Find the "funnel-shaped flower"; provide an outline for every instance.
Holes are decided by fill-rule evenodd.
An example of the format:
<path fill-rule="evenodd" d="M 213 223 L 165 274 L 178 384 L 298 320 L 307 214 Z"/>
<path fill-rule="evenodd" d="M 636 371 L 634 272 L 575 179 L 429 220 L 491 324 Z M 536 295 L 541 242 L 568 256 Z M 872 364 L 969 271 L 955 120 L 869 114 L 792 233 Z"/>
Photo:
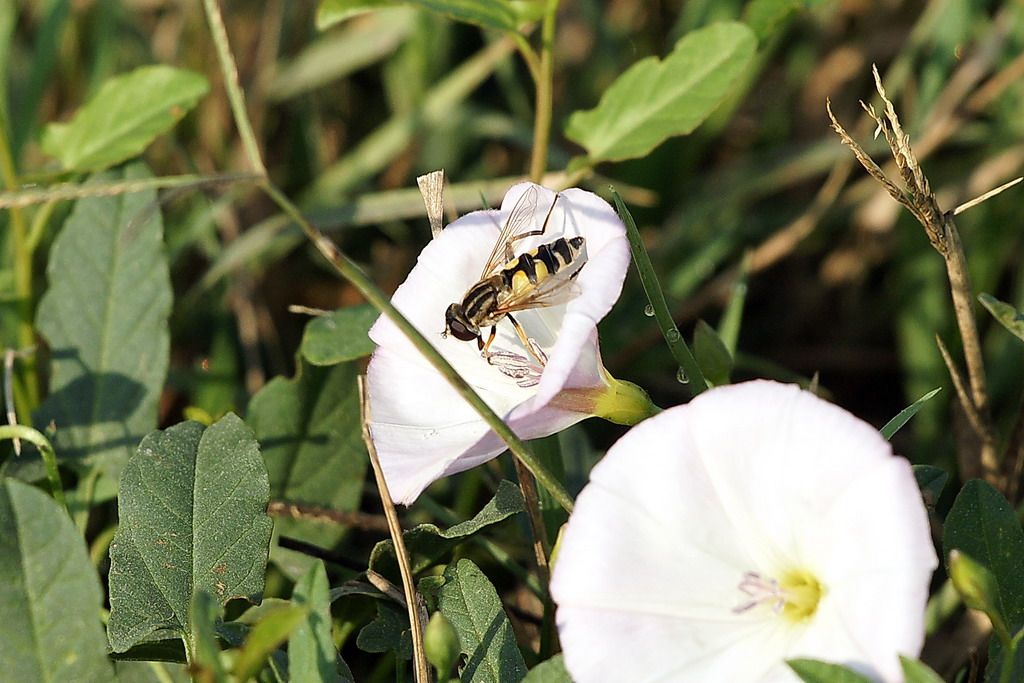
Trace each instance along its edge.
<path fill-rule="evenodd" d="M 670 409 L 636 426 L 611 448 L 579 496 L 557 556 L 551 589 L 567 668 L 577 683 L 604 681 L 798 681 L 783 661 L 805 656 L 845 664 L 879 680 L 901 680 L 898 654 L 915 656 L 921 647 L 929 578 L 937 563 L 925 510 L 910 467 L 872 427 L 843 410 L 791 385 L 759 381 L 710 390 L 686 405 Z"/>
<path fill-rule="evenodd" d="M 424 249 L 411 273 L 391 300 L 522 439 L 550 435 L 595 413 L 622 420 L 621 411 L 634 410 L 640 420 L 649 406 L 639 389 L 609 377 L 601 362 L 596 326 L 619 296 L 629 262 L 629 250 L 623 225 L 609 204 L 590 192 L 574 188 L 557 193 L 527 182 L 510 188 L 499 211 L 478 211 L 457 219 Z M 391 322 L 382 316 L 369 333 L 378 346 L 367 369 L 371 417 L 370 430 L 393 499 L 409 505 L 431 482 L 489 460 L 504 450 L 504 444 Z M 544 230 L 510 244 L 515 257 L 562 238 L 582 237 L 579 256 L 564 266 L 576 275 L 560 293 L 564 303 L 542 308 L 528 307 L 513 314 L 528 339 L 525 344 L 507 317 L 496 321 L 496 336 L 484 357 L 475 340 L 462 341 L 454 334 L 444 335 L 448 306 L 461 302 L 479 280 L 501 230 L 515 211 L 515 234 Z M 484 342 L 490 336 L 491 323 L 480 327 Z"/>

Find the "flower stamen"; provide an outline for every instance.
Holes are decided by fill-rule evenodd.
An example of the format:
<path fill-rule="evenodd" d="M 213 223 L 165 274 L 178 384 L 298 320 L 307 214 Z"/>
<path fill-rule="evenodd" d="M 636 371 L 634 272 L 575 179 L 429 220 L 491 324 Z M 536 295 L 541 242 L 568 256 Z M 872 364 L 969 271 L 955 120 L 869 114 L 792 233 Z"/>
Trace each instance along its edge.
<path fill-rule="evenodd" d="M 515 380 L 517 385 L 524 388 L 536 386 L 540 382 L 540 378 L 543 371 L 543 366 L 536 364 L 529 358 L 523 355 L 508 351 L 500 350 L 494 350 L 487 356 L 487 362 L 504 375 Z M 536 350 L 540 352 L 542 358 L 546 361 L 546 356 L 538 346 Z"/>
<path fill-rule="evenodd" d="M 801 622 L 814 615 L 824 592 L 822 585 L 810 572 L 801 569 L 787 571 L 780 580 L 770 577 L 766 577 L 756 572 L 746 572 L 737 587 L 743 593 L 751 598 L 732 609 L 734 614 L 741 614 L 763 605 L 770 605 L 774 614 L 779 615 L 794 623 Z"/>

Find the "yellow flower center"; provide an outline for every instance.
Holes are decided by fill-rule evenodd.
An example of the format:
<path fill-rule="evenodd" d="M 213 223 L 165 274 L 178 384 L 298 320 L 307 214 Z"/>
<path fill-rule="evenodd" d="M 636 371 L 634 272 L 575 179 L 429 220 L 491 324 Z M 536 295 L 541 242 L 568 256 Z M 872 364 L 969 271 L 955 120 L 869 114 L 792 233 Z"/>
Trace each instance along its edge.
<path fill-rule="evenodd" d="M 804 569 L 792 569 L 783 573 L 780 580 L 753 572 L 746 572 L 737 588 L 750 598 L 732 610 L 735 614 L 740 614 L 762 605 L 770 606 L 774 613 L 793 623 L 799 623 L 810 619 L 815 613 L 825 591 L 823 586 L 812 573 Z"/>

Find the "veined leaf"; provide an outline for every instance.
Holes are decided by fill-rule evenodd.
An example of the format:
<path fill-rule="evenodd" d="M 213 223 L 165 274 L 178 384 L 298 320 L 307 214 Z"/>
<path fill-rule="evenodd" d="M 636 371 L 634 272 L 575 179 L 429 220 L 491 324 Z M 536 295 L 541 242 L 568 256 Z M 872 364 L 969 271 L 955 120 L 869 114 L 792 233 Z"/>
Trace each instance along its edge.
<path fill-rule="evenodd" d="M 374 350 L 375 344 L 368 337 L 369 330 L 380 314 L 373 306 L 366 304 L 338 309 L 328 315 L 318 317 L 308 322 L 304 330 L 300 350 L 307 361 L 318 366 L 331 365 L 367 356 Z"/>
<path fill-rule="evenodd" d="M 507 0 L 321 0 L 317 14 L 316 22 L 318 30 L 323 30 L 343 20 L 362 13 L 394 5 L 405 4 L 442 14 L 454 20 L 502 31 L 516 31 L 520 18 L 515 9 Z"/>
<path fill-rule="evenodd" d="M 461 671 L 461 680 L 500 683 L 520 681 L 526 676 L 527 670 L 510 624 L 493 585 L 472 561 L 463 559 L 455 565 L 449 565 L 444 574 L 446 581 L 439 591 L 439 608 L 457 632 L 463 653 L 468 657 Z"/>
<path fill-rule="evenodd" d="M 60 160 L 64 169 L 79 172 L 103 170 L 139 154 L 157 137 L 172 128 L 198 101 L 208 90 L 209 86 L 205 78 L 197 73 L 161 65 L 139 67 L 131 72 L 108 79 L 68 123 L 50 123 L 43 132 L 42 143 L 44 151 Z"/>
<path fill-rule="evenodd" d="M 953 549 L 959 550 L 990 571 L 999 585 L 995 605 L 1012 632 L 1024 626 L 1024 532 L 1016 515 L 1006 498 L 990 485 L 981 480 L 968 481 L 956 498 L 944 524 L 943 545 L 944 555 L 947 559 Z"/>
<path fill-rule="evenodd" d="M 143 436 L 156 427 L 157 402 L 167 373 L 169 341 L 167 322 L 173 295 L 163 249 L 161 215 L 155 210 L 156 194 L 150 191 L 110 197 L 79 199 L 52 247 L 47 271 L 49 287 L 40 304 L 36 325 L 51 347 L 51 394 L 35 417 L 38 424 L 55 424 L 54 446 L 60 458 L 85 458 L 115 478 Z M 91 182 L 150 177 L 143 164 L 134 164 L 121 170 L 92 177 Z"/>
<path fill-rule="evenodd" d="M 727 95 L 754 55 L 756 41 L 750 29 L 740 23 L 719 23 L 687 34 L 676 45 L 672 53 L 663 61 L 651 56 L 633 65 L 610 86 L 595 109 L 574 113 L 568 121 L 566 135 L 586 148 L 591 163 L 628 159 L 644 156 L 668 138 L 689 133 L 708 117 Z"/>
<path fill-rule="evenodd" d="M 355 367 L 351 364 L 341 364 L 328 368 L 318 368 L 299 362 L 298 378 L 274 378 L 251 400 L 248 419 L 263 447 L 263 457 L 269 476 L 272 497 L 349 511 L 357 508 L 361 498 L 368 458 L 361 437 Z M 278 533 L 329 548 L 345 534 L 344 528 L 280 518 L 277 522 Z"/>
<path fill-rule="evenodd" d="M 446 552 L 486 527 L 500 522 L 525 509 L 522 495 L 518 487 L 510 482 L 502 480 L 494 497 L 471 519 L 443 530 L 432 524 L 421 524 L 404 532 L 403 537 L 413 573 L 418 572 L 429 566 Z M 369 564 L 370 568 L 388 576 L 398 576 L 398 569 L 392 540 L 378 542 L 371 552 Z"/>
<path fill-rule="evenodd" d="M 82 538 L 67 515 L 53 500 L 37 489 L 12 479 L 5 479 L 0 486 L 0 621 L 5 626 L 0 644 L 0 668 L 3 680 L 62 683 L 73 680 L 106 681 L 113 679 L 113 669 L 106 655 L 106 646 L 99 614 L 103 599 L 100 583 Z"/>
<path fill-rule="evenodd" d="M 109 639 L 114 652 L 122 652 L 139 642 L 177 636 L 188 642 L 194 634 L 188 611 L 194 593 L 207 592 L 222 604 L 238 596 L 256 603 L 261 597 L 272 522 L 265 514 L 270 488 L 254 434 L 236 415 L 230 414 L 208 428 L 190 421 L 147 436 L 124 470 L 118 498 L 120 524 L 111 546 Z"/>

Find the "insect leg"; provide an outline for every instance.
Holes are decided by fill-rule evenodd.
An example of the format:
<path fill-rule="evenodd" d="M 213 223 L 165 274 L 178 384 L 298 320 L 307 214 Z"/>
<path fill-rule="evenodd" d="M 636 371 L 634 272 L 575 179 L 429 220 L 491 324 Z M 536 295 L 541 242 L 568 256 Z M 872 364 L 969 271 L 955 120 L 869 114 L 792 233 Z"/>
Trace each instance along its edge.
<path fill-rule="evenodd" d="M 509 238 L 505 245 L 505 253 L 506 263 L 514 260 L 515 256 L 512 248 L 512 244 L 527 237 L 543 235 L 546 231 L 551 215 L 556 203 L 561 194 L 556 194 L 554 199 L 545 216 L 542 226 L 539 230 L 533 230 L 520 233 Z"/>
<path fill-rule="evenodd" d="M 541 357 L 535 350 L 535 342 L 528 337 L 524 330 L 511 314 L 506 314 L 506 316 L 513 326 L 521 342 L 530 354 L 542 367 L 546 365 L 546 359 Z"/>
<path fill-rule="evenodd" d="M 483 342 L 481 337 L 477 338 L 479 348 L 484 358 L 488 358 L 490 354 L 488 350 L 490 345 L 495 339 L 497 332 L 496 326 L 492 326 L 488 339 L 486 343 Z"/>

